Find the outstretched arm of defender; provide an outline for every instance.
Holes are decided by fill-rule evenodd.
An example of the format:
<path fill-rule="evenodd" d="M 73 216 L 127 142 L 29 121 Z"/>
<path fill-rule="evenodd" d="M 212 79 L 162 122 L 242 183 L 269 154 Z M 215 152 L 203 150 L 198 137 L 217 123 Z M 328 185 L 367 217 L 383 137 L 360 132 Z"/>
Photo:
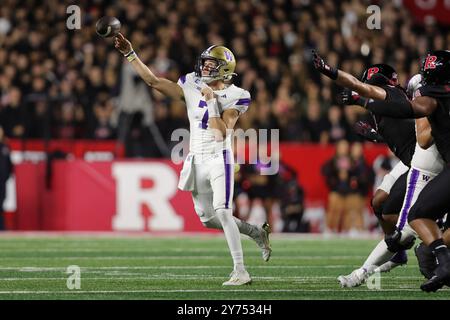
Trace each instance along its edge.
<path fill-rule="evenodd" d="M 128 60 L 131 64 L 135 70 L 145 82 L 148 85 L 156 89 L 165 95 L 174 99 L 183 99 L 184 95 L 182 90 L 180 86 L 176 83 L 164 78 L 157 77 L 140 59 L 135 53 L 129 40 L 127 40 L 120 32 L 115 38 L 115 46 Z"/>
<path fill-rule="evenodd" d="M 374 101 L 367 104 L 366 108 L 373 113 L 382 116 L 397 118 L 419 118 L 431 115 L 438 106 L 436 99 L 426 96 L 421 96 L 416 98 L 412 101 L 405 99 L 402 101 Z"/>
<path fill-rule="evenodd" d="M 350 74 L 332 67 L 327 64 L 322 57 L 321 57 L 313 50 L 313 58 L 314 66 L 318 71 L 327 76 L 333 80 L 335 80 L 338 85 L 348 88 L 356 92 L 360 95 L 367 98 L 371 98 L 377 100 L 384 100 L 386 97 L 386 91 L 380 87 L 364 83 L 358 80 L 357 78 Z"/>

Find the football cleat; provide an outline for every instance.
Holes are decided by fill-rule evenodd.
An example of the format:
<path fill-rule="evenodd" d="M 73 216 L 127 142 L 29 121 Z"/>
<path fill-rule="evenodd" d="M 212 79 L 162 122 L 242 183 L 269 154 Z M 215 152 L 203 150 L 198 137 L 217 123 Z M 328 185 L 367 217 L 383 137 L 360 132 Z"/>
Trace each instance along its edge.
<path fill-rule="evenodd" d="M 450 286 L 450 263 L 448 263 L 444 265 L 437 265 L 439 266 L 435 269 L 433 277 L 425 282 L 420 286 L 421 290 L 425 291 L 426 292 L 434 292 L 440 289 L 445 285 Z"/>
<path fill-rule="evenodd" d="M 269 261 L 271 254 L 272 250 L 270 245 L 269 236 L 270 232 L 271 234 L 271 229 L 269 224 L 268 223 L 264 223 L 259 229 L 258 227 L 258 232 L 257 236 L 253 238 L 259 247 L 262 251 L 262 257 L 265 262 Z"/>
<path fill-rule="evenodd" d="M 342 275 L 337 278 L 342 288 L 347 287 L 356 287 L 362 285 L 370 275 L 366 269 L 364 268 L 360 268 L 355 270 L 350 274 L 345 276 Z"/>
<path fill-rule="evenodd" d="M 436 258 L 429 247 L 427 246 L 422 242 L 414 248 L 414 251 L 418 261 L 420 271 L 425 278 L 430 279 L 432 278 L 434 274 L 434 270 L 435 270 L 437 266 L 437 262 Z"/>
<path fill-rule="evenodd" d="M 223 286 L 233 286 L 246 285 L 251 284 L 252 280 L 248 272 L 244 269 L 245 270 L 235 270 L 231 273 L 230 277 L 231 276 L 229 280 L 223 283 Z"/>
<path fill-rule="evenodd" d="M 374 269 L 374 272 L 389 272 L 396 267 L 404 265 L 406 265 L 408 260 L 407 256 L 406 251 L 402 250 L 404 251 L 400 251 L 393 256 L 391 260 Z"/>

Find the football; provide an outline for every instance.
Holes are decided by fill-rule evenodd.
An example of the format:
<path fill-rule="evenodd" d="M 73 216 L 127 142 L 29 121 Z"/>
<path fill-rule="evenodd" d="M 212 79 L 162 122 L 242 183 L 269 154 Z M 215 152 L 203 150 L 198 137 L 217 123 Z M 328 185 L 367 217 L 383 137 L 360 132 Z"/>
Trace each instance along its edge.
<path fill-rule="evenodd" d="M 121 26 L 120 20 L 116 19 L 118 18 L 105 16 L 98 20 L 96 24 L 96 33 L 100 36 L 105 38 L 114 36 L 118 34 L 120 30 Z"/>

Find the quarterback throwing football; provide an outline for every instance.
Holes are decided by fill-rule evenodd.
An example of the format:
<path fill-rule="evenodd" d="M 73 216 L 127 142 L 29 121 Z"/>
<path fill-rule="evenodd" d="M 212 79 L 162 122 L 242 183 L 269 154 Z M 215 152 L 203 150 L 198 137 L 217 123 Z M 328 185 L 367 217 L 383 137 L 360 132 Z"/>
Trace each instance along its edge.
<path fill-rule="evenodd" d="M 212 46 L 208 48 L 199 56 L 194 72 L 181 76 L 177 83 L 156 76 L 139 58 L 133 49 L 131 44 L 120 32 L 115 38 L 115 46 L 127 59 L 132 65 L 135 70 L 146 83 L 172 99 L 182 100 L 186 103 L 188 116 L 190 124 L 190 152 L 185 160 L 178 187 L 183 190 L 192 192 L 195 210 L 204 226 L 223 230 L 233 259 L 234 267 L 231 278 L 222 285 L 241 285 L 251 283 L 251 278 L 245 268 L 240 233 L 247 235 L 257 242 L 262 251 L 263 260 L 268 261 L 271 254 L 269 239 L 270 228 L 266 223 L 260 228 L 233 217 L 232 207 L 234 178 L 234 159 L 231 147 L 231 131 L 234 127 L 240 115 L 246 111 L 251 101 L 249 92 L 232 84 L 228 84 L 234 75 L 236 61 L 232 52 L 224 46 Z"/>

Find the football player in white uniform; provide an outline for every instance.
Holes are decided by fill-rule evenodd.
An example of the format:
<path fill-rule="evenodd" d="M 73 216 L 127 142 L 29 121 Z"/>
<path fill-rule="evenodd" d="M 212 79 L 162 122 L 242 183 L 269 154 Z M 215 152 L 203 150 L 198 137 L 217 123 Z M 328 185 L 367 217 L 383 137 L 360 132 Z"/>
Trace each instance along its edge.
<path fill-rule="evenodd" d="M 134 51 L 130 42 L 120 33 L 115 38 L 115 46 L 127 59 L 132 65 L 135 70 L 149 86 L 156 89 L 168 97 L 185 101 L 190 124 L 190 151 L 184 163 L 178 187 L 182 190 L 191 191 L 196 212 L 204 226 L 223 230 L 234 262 L 234 268 L 230 279 L 222 285 L 241 285 L 251 283 L 251 278 L 245 268 L 240 233 L 247 235 L 253 239 L 262 250 L 262 256 L 265 261 L 269 260 L 271 253 L 269 238 L 270 226 L 266 223 L 260 228 L 233 217 L 232 207 L 234 180 L 234 159 L 231 147 L 232 131 L 240 115 L 246 111 L 251 101 L 249 92 L 230 83 L 229 82 L 235 74 L 236 61 L 232 52 L 224 46 L 211 46 L 202 53 L 198 59 L 194 72 L 181 76 L 177 83 L 164 78 L 157 77 L 139 58 Z"/>

